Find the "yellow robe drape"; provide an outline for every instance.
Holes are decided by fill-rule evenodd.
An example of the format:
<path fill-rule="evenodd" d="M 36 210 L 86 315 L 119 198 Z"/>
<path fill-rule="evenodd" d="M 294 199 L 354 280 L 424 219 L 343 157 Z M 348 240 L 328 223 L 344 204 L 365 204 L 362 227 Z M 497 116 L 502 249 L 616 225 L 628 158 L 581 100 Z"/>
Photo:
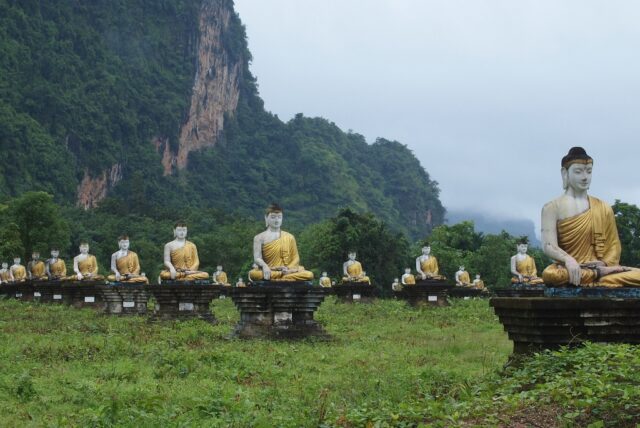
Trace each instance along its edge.
<path fill-rule="evenodd" d="M 362 282 L 370 284 L 370 280 L 368 276 L 359 277 L 363 274 L 363 269 L 361 263 L 355 260 L 354 263 L 350 264 L 347 268 L 348 277 L 343 277 L 343 281 L 352 282 Z"/>
<path fill-rule="evenodd" d="M 9 282 L 11 279 L 9 269 L 5 270 L 7 271 L 0 272 L 0 278 L 2 281 L 3 282 Z"/>
<path fill-rule="evenodd" d="M 215 282 L 218 284 L 226 285 L 230 285 L 228 282 L 228 278 L 226 273 L 223 271 L 219 272 L 221 273 L 214 273 Z"/>
<path fill-rule="evenodd" d="M 304 269 L 304 267 L 299 265 L 300 260 L 296 242 L 294 236 L 287 232 L 281 231 L 280 238 L 266 244 L 262 244 L 262 258 L 267 265 L 271 268 L 278 267 L 286 267 L 295 271 L 284 275 L 282 271 L 271 271 L 271 280 L 280 281 L 309 281 L 313 280 L 313 273 Z M 249 275 L 251 280 L 256 281 L 264 280 L 262 269 L 258 268 L 250 271 Z"/>
<path fill-rule="evenodd" d="M 207 272 L 198 271 L 199 265 L 199 260 L 196 247 L 191 241 L 186 241 L 184 246 L 171 252 L 170 256 L 172 264 L 177 271 L 175 280 L 202 280 L 210 278 Z M 169 270 L 163 270 L 160 275 L 162 280 L 170 280 L 171 276 Z M 180 270 L 193 271 L 192 273 L 179 272 Z"/>
<path fill-rule="evenodd" d="M 580 214 L 557 222 L 558 246 L 574 258 L 577 262 L 581 264 L 598 260 L 605 262 L 607 266 L 615 266 L 619 264 L 621 249 L 614 213 L 610 206 L 597 198 L 589 197 L 590 209 Z M 607 275 L 599 279 L 593 269 L 582 269 L 580 285 L 613 287 L 628 286 L 640 286 L 640 269 L 634 269 L 630 271 Z M 556 263 L 547 267 L 542 274 L 545 285 L 563 285 L 568 283 L 569 279 L 568 272 L 563 265 Z"/>
<path fill-rule="evenodd" d="M 49 272 L 51 275 L 53 279 L 66 279 L 66 275 L 67 271 L 65 262 L 61 259 L 57 259 L 56 263 L 51 263 L 49 266 Z"/>
<path fill-rule="evenodd" d="M 473 285 L 474 288 L 478 289 L 483 290 L 486 288 L 484 283 L 483 280 L 474 280 Z"/>
<path fill-rule="evenodd" d="M 37 280 L 41 279 L 45 279 L 47 278 L 45 268 L 45 263 L 41 260 L 37 260 L 39 261 L 32 261 L 29 266 L 30 273 L 32 279 Z"/>
<path fill-rule="evenodd" d="M 470 285 L 471 283 L 470 277 L 468 272 L 467 271 L 463 271 L 458 277 L 458 281 L 463 284 L 466 285 Z"/>
<path fill-rule="evenodd" d="M 116 260 L 116 267 L 121 276 L 120 282 L 127 283 L 143 283 L 148 284 L 148 280 L 146 277 L 138 276 L 141 270 L 139 260 L 137 253 L 130 251 L 126 255 Z M 116 281 L 115 275 L 109 275 L 107 279 L 112 282 Z M 134 276 L 126 279 L 126 275 L 132 275 Z"/>
<path fill-rule="evenodd" d="M 439 266 L 437 260 L 437 258 L 433 256 L 429 256 L 428 260 L 422 260 L 420 263 L 420 267 L 422 272 L 432 279 L 445 279 L 445 277 L 439 274 Z"/>
<path fill-rule="evenodd" d="M 522 260 L 516 260 L 516 271 L 522 275 L 523 275 L 523 279 L 522 283 L 528 283 L 526 284 L 536 285 L 544 283 L 543 279 L 537 276 L 537 269 L 535 264 L 535 260 L 530 255 L 525 255 L 525 258 Z M 519 279 L 516 277 L 512 277 L 512 283 L 520 283 Z"/>
<path fill-rule="evenodd" d="M 323 287 L 328 288 L 332 286 L 331 281 L 332 280 L 328 277 L 321 277 L 319 281 L 319 285 Z"/>
<path fill-rule="evenodd" d="M 96 257 L 93 255 L 89 255 L 85 260 L 78 261 L 78 269 L 83 276 L 83 280 L 102 280 L 105 278 L 101 275 L 97 275 L 98 271 L 98 267 Z M 71 275 L 66 279 L 73 280 L 78 280 L 77 275 Z"/>
<path fill-rule="evenodd" d="M 404 285 L 415 285 L 416 283 L 415 276 L 411 274 L 404 274 L 402 280 Z"/>
<path fill-rule="evenodd" d="M 21 282 L 25 281 L 27 278 L 27 274 L 26 269 L 24 266 L 20 265 L 12 269 L 13 277 L 14 277 L 14 281 Z"/>

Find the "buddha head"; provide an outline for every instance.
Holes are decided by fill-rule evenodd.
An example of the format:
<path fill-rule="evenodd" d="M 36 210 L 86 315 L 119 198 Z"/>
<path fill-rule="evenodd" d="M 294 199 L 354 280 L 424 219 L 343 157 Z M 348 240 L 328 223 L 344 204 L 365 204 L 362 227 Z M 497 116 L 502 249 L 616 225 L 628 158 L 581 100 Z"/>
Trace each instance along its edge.
<path fill-rule="evenodd" d="M 480 274 L 476 274 L 475 277 L 476 280 L 480 280 L 481 276 Z"/>
<path fill-rule="evenodd" d="M 408 275 L 409 274 L 411 273 L 411 269 L 407 267 L 407 268 L 404 269 L 404 273 Z"/>
<path fill-rule="evenodd" d="M 19 265 L 21 261 L 21 258 L 19 257 L 14 257 L 13 259 L 14 265 Z"/>
<path fill-rule="evenodd" d="M 327 272 L 322 272 L 322 275 L 320 276 L 324 277 L 322 278 L 327 277 Z"/>
<path fill-rule="evenodd" d="M 518 240 L 517 245 L 517 251 L 518 253 L 523 255 L 527 253 L 528 249 L 528 238 L 525 236 L 523 236 Z"/>
<path fill-rule="evenodd" d="M 119 249 L 123 251 L 127 251 L 129 248 L 130 243 L 128 235 L 124 234 L 118 237 L 118 243 Z"/>
<path fill-rule="evenodd" d="M 241 283 L 239 284 L 243 283 L 243 278 L 241 277 L 238 278 L 238 283 Z"/>
<path fill-rule="evenodd" d="M 89 251 L 89 244 L 85 241 L 84 241 L 80 243 L 79 248 L 80 254 L 85 255 L 87 255 Z"/>
<path fill-rule="evenodd" d="M 39 252 L 33 252 L 32 255 L 32 259 L 33 261 L 37 261 L 40 259 L 40 255 Z"/>
<path fill-rule="evenodd" d="M 187 225 L 184 221 L 179 221 L 175 223 L 174 228 L 174 237 L 178 239 L 186 239 L 187 233 Z"/>
<path fill-rule="evenodd" d="M 396 285 L 399 281 L 399 279 L 398 278 L 394 278 L 394 283 L 396 283 Z"/>
<path fill-rule="evenodd" d="M 561 173 L 563 184 L 563 189 L 567 190 L 571 188 L 576 191 L 585 192 L 589 189 L 590 185 L 593 164 L 593 160 L 582 147 L 572 147 L 569 151 L 567 155 L 562 158 L 561 165 Z"/>
<path fill-rule="evenodd" d="M 348 253 L 348 259 L 351 261 L 355 261 L 356 259 L 356 255 L 357 255 L 355 250 L 350 250 Z"/>
<path fill-rule="evenodd" d="M 218 272 L 222 272 L 223 270 L 223 266 L 221 265 L 217 265 L 216 267 L 216 271 Z"/>
<path fill-rule="evenodd" d="M 1 264 L 3 270 L 9 269 L 8 268 L 8 264 L 7 262 L 3 262 L 2 265 Z"/>
<path fill-rule="evenodd" d="M 51 258 L 56 259 L 59 257 L 59 249 L 55 248 L 54 247 L 51 251 Z"/>
<path fill-rule="evenodd" d="M 270 229 L 277 230 L 281 227 L 283 219 L 283 210 L 277 203 L 273 203 L 265 210 L 265 225 Z"/>
<path fill-rule="evenodd" d="M 465 272 L 465 268 L 462 264 L 460 267 L 459 265 L 459 271 L 463 272 L 464 270 Z"/>
<path fill-rule="evenodd" d="M 428 244 L 422 247 L 422 254 L 425 255 L 429 255 L 431 251 L 431 248 L 429 244 Z"/>

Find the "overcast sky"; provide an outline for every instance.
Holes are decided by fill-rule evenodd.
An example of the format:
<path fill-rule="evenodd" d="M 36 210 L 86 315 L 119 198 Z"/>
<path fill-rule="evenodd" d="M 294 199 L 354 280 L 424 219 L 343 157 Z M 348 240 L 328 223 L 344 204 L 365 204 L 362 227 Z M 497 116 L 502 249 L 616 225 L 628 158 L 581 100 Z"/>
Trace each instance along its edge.
<path fill-rule="evenodd" d="M 591 194 L 612 203 L 616 198 L 640 206 L 640 1 L 623 1 L 405 0 L 235 0 L 237 10 L 247 29 L 249 47 L 254 57 L 251 67 L 267 109 L 286 121 L 299 112 L 328 119 L 346 131 L 350 129 L 365 136 L 370 143 L 379 137 L 400 141 L 412 149 L 432 178 L 440 183 L 442 201 L 448 209 L 472 209 L 503 217 L 526 217 L 538 223 L 541 206 L 561 193 L 560 160 L 572 145 L 582 145 L 595 160 Z"/>

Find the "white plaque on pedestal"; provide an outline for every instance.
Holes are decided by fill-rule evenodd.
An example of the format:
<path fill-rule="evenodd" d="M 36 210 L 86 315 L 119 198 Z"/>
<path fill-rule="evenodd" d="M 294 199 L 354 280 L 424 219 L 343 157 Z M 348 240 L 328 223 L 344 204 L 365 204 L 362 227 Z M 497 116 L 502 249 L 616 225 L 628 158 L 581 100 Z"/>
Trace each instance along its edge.
<path fill-rule="evenodd" d="M 16 293 L 15 296 L 16 298 L 20 298 L 22 297 L 22 293 Z"/>
<path fill-rule="evenodd" d="M 359 300 L 361 299 L 361 295 L 359 294 L 353 294 L 352 297 L 353 300 Z"/>
<path fill-rule="evenodd" d="M 133 301 L 123 301 L 123 308 L 131 308 L 135 307 L 135 302 Z"/>
<path fill-rule="evenodd" d="M 53 300 L 60 300 L 62 299 L 62 295 L 58 294 L 54 294 L 53 296 Z"/>
<path fill-rule="evenodd" d="M 465 295 L 464 300 L 470 300 L 470 296 L 466 296 Z"/>
<path fill-rule="evenodd" d="M 179 305 L 179 311 L 193 311 L 194 309 L 194 304 L 192 303 L 186 303 L 180 302 Z"/>
<path fill-rule="evenodd" d="M 437 302 L 438 298 L 437 296 L 429 295 L 428 297 L 428 301 L 431 302 Z"/>
<path fill-rule="evenodd" d="M 39 292 L 34 292 L 34 297 L 41 297 L 41 293 Z"/>
<path fill-rule="evenodd" d="M 95 303 L 95 297 L 93 296 L 85 296 L 84 298 L 84 302 L 87 303 Z"/>
<path fill-rule="evenodd" d="M 292 313 L 288 312 L 280 312 L 274 314 L 274 322 L 279 323 L 277 322 L 282 322 L 291 321 L 292 319 Z"/>

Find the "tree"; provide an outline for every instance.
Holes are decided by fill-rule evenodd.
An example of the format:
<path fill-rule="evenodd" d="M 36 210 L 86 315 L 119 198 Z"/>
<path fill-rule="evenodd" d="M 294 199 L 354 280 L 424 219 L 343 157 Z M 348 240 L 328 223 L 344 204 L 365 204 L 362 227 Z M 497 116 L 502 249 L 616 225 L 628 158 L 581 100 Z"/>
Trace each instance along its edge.
<path fill-rule="evenodd" d="M 640 260 L 640 209 L 636 205 L 625 203 L 617 199 L 612 207 L 616 220 L 618 232 L 622 247 L 622 251 L 620 264 L 626 266 L 637 266 Z"/>

